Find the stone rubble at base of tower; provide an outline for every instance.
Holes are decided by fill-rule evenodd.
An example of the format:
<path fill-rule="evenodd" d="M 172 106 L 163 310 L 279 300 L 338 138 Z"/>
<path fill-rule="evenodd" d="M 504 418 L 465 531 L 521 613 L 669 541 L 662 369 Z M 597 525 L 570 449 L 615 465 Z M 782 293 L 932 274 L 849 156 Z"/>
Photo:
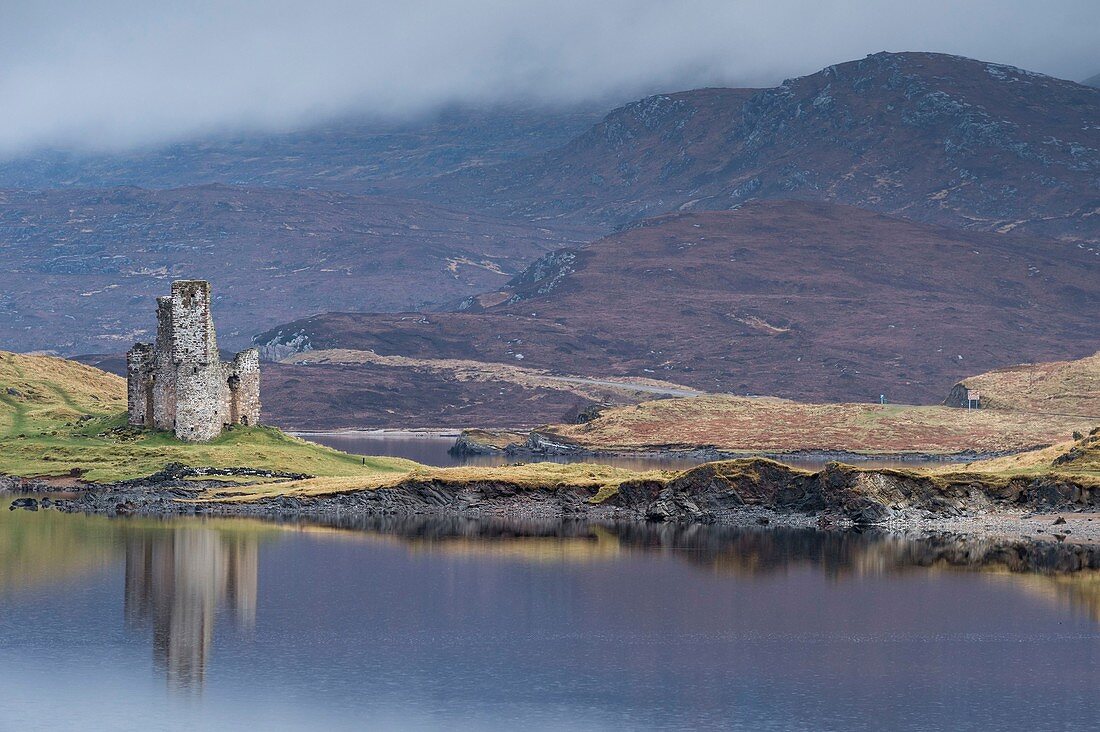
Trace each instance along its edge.
<path fill-rule="evenodd" d="M 254 425 L 259 423 L 261 406 L 259 395 L 260 371 L 258 350 L 249 349 L 236 354 L 232 361 L 220 361 L 211 313 L 211 289 L 208 282 L 199 280 L 173 281 L 170 296 L 157 297 L 157 332 L 155 344 L 136 343 L 127 354 L 128 408 L 130 426 L 172 431 L 180 440 L 209 441 L 219 436 L 225 427 L 233 424 Z"/>

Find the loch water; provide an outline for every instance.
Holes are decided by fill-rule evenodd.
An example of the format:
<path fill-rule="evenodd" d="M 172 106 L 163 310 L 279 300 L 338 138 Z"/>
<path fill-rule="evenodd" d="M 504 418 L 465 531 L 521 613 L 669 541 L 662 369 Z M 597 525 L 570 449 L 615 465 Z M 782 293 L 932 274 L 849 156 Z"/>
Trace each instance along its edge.
<path fill-rule="evenodd" d="M 969 562 L 970 551 L 951 552 L 951 540 L 802 530 L 413 518 L 346 519 L 325 524 L 211 518 L 156 520 L 7 510 L 8 497 L 0 504 L 0 731 L 57 730 L 663 729 L 826 730 L 1095 729 L 1100 718 L 1100 577 L 1094 572 L 1062 572 L 1055 555 L 1023 568 L 1009 551 Z"/>
<path fill-rule="evenodd" d="M 521 458 L 506 454 L 474 455 L 453 455 L 450 451 L 459 433 L 435 432 L 406 432 L 379 430 L 318 433 L 296 433 L 305 439 L 356 455 L 404 457 L 420 463 L 439 467 L 476 466 L 499 466 L 519 461 L 528 462 L 542 461 L 564 463 L 593 462 L 631 470 L 687 470 L 707 461 L 706 456 L 663 455 L 659 454 L 613 455 L 560 454 Z M 917 459 L 907 460 L 871 458 L 858 460 L 858 465 L 869 468 L 913 467 L 935 461 Z M 779 459 L 793 466 L 813 470 L 820 469 L 833 458 L 826 455 L 818 456 L 788 456 Z"/>

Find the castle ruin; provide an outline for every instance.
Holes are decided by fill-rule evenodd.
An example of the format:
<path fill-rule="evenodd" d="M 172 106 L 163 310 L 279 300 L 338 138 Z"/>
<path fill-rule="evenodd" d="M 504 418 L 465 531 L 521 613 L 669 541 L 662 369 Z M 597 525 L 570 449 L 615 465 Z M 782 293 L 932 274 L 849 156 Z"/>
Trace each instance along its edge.
<path fill-rule="evenodd" d="M 157 297 L 157 331 L 155 343 L 136 343 L 127 354 L 129 425 L 171 431 L 180 439 L 190 441 L 209 441 L 220 435 L 224 427 L 235 424 L 254 425 L 259 423 L 260 410 L 259 387 L 260 375 L 258 350 L 252 348 L 237 354 L 232 361 L 224 362 L 220 360 L 211 313 L 211 289 L 208 282 L 199 280 L 173 281 L 170 296 Z"/>

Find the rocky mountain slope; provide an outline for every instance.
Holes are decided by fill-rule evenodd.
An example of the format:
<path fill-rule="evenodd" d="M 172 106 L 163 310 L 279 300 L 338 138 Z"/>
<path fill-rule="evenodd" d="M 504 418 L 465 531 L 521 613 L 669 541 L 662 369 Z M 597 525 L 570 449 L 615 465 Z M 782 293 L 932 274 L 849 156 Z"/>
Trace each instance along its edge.
<path fill-rule="evenodd" d="M 934 53 L 878 54 L 763 90 L 705 89 L 652 97 L 618 108 L 593 127 L 590 111 L 457 110 L 413 123 L 382 125 L 351 121 L 299 132 L 214 137 L 151 150 L 82 156 L 50 152 L 0 162 L 0 346 L 20 350 L 47 348 L 67 354 L 121 350 L 148 324 L 141 308 L 170 276 L 212 277 L 222 298 L 215 306 L 226 344 L 232 348 L 259 330 L 316 312 L 432 310 L 499 287 L 547 250 L 575 246 L 645 217 L 681 209 L 724 210 L 754 200 L 825 200 L 953 227 L 1062 239 L 1086 252 L 1099 252 L 1100 90 L 1012 68 Z M 538 339 L 512 322 L 501 325 L 514 339 Z M 653 369 L 644 353 L 630 359 Z M 933 263 L 937 254 L 911 251 Z M 485 308 L 492 297 L 470 301 Z"/>
<path fill-rule="evenodd" d="M 657 218 L 580 248 L 557 251 L 532 265 L 506 288 L 466 300 L 461 311 L 417 315 L 333 313 L 304 319 L 270 330 L 254 339 L 270 357 L 281 357 L 296 350 L 343 348 L 419 358 L 456 358 L 523 365 L 588 376 L 649 376 L 711 392 L 776 395 L 807 401 L 877 401 L 882 393 L 892 402 L 939 403 L 949 385 L 966 376 L 1016 360 L 1054 360 L 1094 353 L 1100 340 L 1094 313 L 1100 302 L 1100 257 L 1094 249 L 1031 237 L 967 232 L 886 217 L 848 206 L 802 202 L 755 202 L 730 212 L 679 213 Z"/>
<path fill-rule="evenodd" d="M 833 201 L 918 220 L 986 231 L 1016 231 L 1072 240 L 1100 241 L 1100 192 L 1096 180 L 1100 160 L 1100 90 L 1003 65 L 934 53 L 879 53 L 762 90 L 706 89 L 649 97 L 611 112 L 602 122 L 563 147 L 528 160 L 464 170 L 429 185 L 429 193 L 457 203 L 486 205 L 513 216 L 568 218 L 612 226 L 682 208 L 723 210 L 752 199 L 795 199 Z"/>
<path fill-rule="evenodd" d="M 125 350 L 135 338 L 146 337 L 153 326 L 154 296 L 165 293 L 168 279 L 207 278 L 214 282 L 216 323 L 227 347 L 245 343 L 254 332 L 306 313 L 333 310 L 400 310 L 436 307 L 504 283 L 544 252 L 589 238 L 587 230 L 570 233 L 503 221 L 413 200 L 306 190 L 244 188 L 214 185 L 166 190 L 131 188 L 99 190 L 0 191 L 0 346 L 24 350 L 49 349 L 65 353 Z"/>

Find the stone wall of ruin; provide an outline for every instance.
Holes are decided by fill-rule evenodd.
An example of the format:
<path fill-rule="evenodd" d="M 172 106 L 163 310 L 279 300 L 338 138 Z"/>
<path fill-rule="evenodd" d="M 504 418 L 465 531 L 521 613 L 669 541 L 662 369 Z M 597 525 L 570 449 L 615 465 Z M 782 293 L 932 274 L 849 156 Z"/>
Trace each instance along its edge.
<path fill-rule="evenodd" d="M 171 317 L 173 329 L 172 350 L 172 359 L 176 364 L 185 363 L 209 364 L 219 359 L 215 331 L 211 314 L 211 295 L 209 283 L 202 281 L 178 281 L 172 284 L 171 305 Z"/>
<path fill-rule="evenodd" d="M 154 344 L 136 344 L 128 354 L 128 400 L 130 424 L 172 431 L 181 439 L 192 441 L 208 441 L 218 436 L 226 425 L 235 424 L 257 425 L 260 418 L 259 379 L 260 372 L 258 351 L 251 349 L 240 353 L 230 362 L 220 361 L 210 308 L 211 300 L 209 284 L 203 281 L 186 280 L 173 282 L 171 295 L 157 299 L 157 336 Z"/>
<path fill-rule="evenodd" d="M 224 412 L 227 424 L 259 425 L 261 406 L 259 395 L 260 375 L 260 365 L 259 352 L 256 348 L 237 353 L 232 362 L 223 363 L 226 384 Z"/>
<path fill-rule="evenodd" d="M 151 376 L 153 383 L 153 424 L 156 429 L 174 430 L 176 411 L 175 379 L 171 376 L 173 370 L 172 355 L 174 336 L 174 321 L 172 315 L 172 302 L 170 297 L 158 297 L 157 302 L 157 335 L 154 343 L 153 372 Z"/>
<path fill-rule="evenodd" d="M 137 343 L 127 354 L 128 421 L 131 426 L 142 427 L 153 426 L 152 415 L 152 385 L 154 369 L 154 353 L 152 344 Z"/>
<path fill-rule="evenodd" d="M 201 281 L 180 281 L 173 283 L 171 298 L 172 343 L 171 356 L 174 374 L 176 406 L 174 428 L 175 434 L 183 440 L 206 441 L 218 436 L 223 428 L 223 380 L 210 308 L 210 285 Z"/>

